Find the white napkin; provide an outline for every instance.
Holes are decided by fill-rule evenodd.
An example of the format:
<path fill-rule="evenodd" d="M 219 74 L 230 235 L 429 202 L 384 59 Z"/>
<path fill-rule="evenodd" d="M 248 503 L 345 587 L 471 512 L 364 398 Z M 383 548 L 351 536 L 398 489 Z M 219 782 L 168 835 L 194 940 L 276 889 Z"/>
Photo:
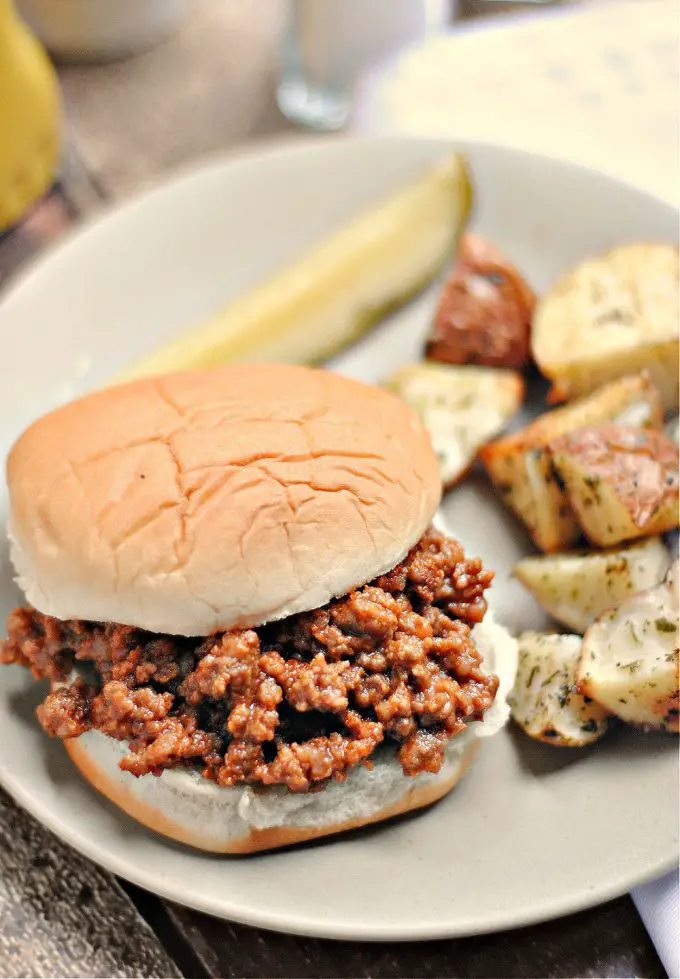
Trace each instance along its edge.
<path fill-rule="evenodd" d="M 677 203 L 679 90 L 678 83 L 678 24 L 676 0 L 634 1 L 586 4 L 514 19 L 493 18 L 443 34 L 406 51 L 389 64 L 378 67 L 359 89 L 355 111 L 355 131 L 494 141 L 563 158 L 604 171 Z M 678 872 L 673 872 L 660 879 L 634 889 L 632 897 L 670 979 L 680 979 L 680 920 Z M 579 51 L 575 75 L 572 54 Z"/>
<path fill-rule="evenodd" d="M 680 874 L 676 870 L 663 877 L 634 889 L 631 895 L 641 917 L 670 979 L 680 979 Z"/>

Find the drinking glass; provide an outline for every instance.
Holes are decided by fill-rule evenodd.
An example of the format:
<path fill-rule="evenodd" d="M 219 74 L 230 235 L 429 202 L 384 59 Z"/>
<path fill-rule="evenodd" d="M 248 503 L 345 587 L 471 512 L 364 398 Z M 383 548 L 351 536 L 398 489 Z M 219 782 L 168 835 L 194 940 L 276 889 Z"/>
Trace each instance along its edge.
<path fill-rule="evenodd" d="M 281 78 L 278 89 L 278 104 L 285 116 L 295 123 L 321 131 L 342 129 L 350 117 L 354 87 L 365 71 L 406 45 L 416 42 L 444 26 L 452 16 L 452 3 L 448 0 L 289 0 L 288 18 L 283 41 Z"/>

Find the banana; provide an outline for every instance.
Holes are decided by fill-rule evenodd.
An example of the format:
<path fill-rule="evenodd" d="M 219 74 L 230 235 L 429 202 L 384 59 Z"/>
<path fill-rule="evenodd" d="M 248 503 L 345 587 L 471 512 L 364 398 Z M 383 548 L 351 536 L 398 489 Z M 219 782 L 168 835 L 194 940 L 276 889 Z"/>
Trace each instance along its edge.
<path fill-rule="evenodd" d="M 17 222 L 28 208 L 47 192 L 57 171 L 60 148 L 60 106 L 56 75 L 44 51 L 19 18 L 9 0 L 0 0 L 0 233 Z"/>

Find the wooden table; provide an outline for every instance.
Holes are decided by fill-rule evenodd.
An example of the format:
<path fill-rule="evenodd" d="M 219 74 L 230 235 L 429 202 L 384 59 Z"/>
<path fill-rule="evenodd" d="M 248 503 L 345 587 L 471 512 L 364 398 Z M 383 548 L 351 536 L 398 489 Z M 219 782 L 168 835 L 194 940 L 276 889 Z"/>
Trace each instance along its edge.
<path fill-rule="evenodd" d="M 22 811 L 0 789 L 0 976 L 79 976 L 416 977 L 663 977 L 664 971 L 630 899 L 626 897 L 593 910 L 531 928 L 486 937 L 415 944 L 338 943 L 278 935 L 226 923 L 169 904 L 116 879 L 66 847 Z M 60 184 L 14 233 L 0 237 L 0 285 L 28 257 L 106 201 L 124 196 L 152 177 L 191 158 L 255 138 L 276 136 L 291 130 L 275 107 L 276 46 L 283 0 L 267 0 L 268 19 L 256 19 L 247 0 L 195 0 L 194 14 L 181 31 L 157 50 L 120 65 L 60 68 L 70 133 Z"/>

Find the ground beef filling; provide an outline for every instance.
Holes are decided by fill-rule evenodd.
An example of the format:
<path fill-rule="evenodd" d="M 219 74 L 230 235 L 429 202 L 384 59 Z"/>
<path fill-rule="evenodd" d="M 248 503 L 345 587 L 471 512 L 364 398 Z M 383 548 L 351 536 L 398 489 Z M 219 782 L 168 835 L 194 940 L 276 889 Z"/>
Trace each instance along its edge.
<path fill-rule="evenodd" d="M 484 593 L 493 576 L 476 560 L 466 560 L 459 544 L 431 529 L 394 570 L 320 609 L 256 629 L 233 631 L 197 639 L 152 634 L 119 624 L 56 620 L 27 607 L 14 610 L 8 621 L 8 639 L 0 644 L 0 662 L 24 664 L 39 678 L 66 681 L 78 661 L 91 664 L 94 684 L 81 678 L 50 693 L 37 711 L 42 726 L 53 736 L 71 739 L 93 728 L 130 745 L 120 767 L 138 776 L 188 764 L 199 765 L 204 775 L 225 787 L 246 783 L 287 785 L 292 791 L 305 791 L 332 778 L 342 780 L 354 764 L 366 763 L 383 740 L 395 742 L 406 775 L 440 770 L 447 742 L 463 732 L 468 721 L 480 719 L 495 699 L 499 679 L 485 673 L 469 631 L 486 613 Z"/>

